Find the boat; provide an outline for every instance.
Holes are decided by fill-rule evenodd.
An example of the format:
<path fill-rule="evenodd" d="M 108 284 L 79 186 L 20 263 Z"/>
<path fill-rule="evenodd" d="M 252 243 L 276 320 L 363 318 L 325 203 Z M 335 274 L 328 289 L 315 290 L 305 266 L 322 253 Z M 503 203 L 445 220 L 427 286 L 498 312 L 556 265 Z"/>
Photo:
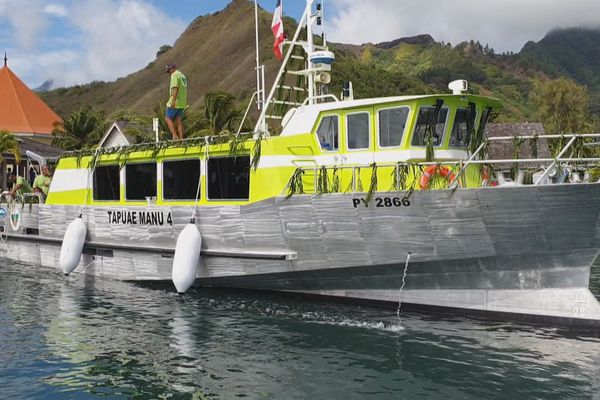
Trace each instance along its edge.
<path fill-rule="evenodd" d="M 598 159 L 578 157 L 573 150 L 579 144 L 598 138 L 599 134 L 485 137 L 486 125 L 502 105 L 499 99 L 468 93 L 468 83 L 460 79 L 449 84 L 449 93 L 356 99 L 349 82 L 340 97 L 327 92 L 334 56 L 324 39 L 317 44 L 311 28 L 321 21 L 321 6 L 309 0 L 294 37 L 287 41 L 287 49 L 280 70 L 268 96 L 257 67 L 258 88 L 249 106 L 259 99 L 260 116 L 253 132 L 119 147 L 99 147 L 65 154 L 58 162 L 46 202 L 25 198 L 1 199 L 2 256 L 13 260 L 88 276 L 126 281 L 173 281 L 178 292 L 185 292 L 191 285 L 273 291 L 429 309 L 574 326 L 600 327 L 600 304 L 588 287 L 591 269 L 600 247 L 600 186 L 592 170 Z M 489 159 L 488 147 L 499 141 L 560 139 L 565 143 L 557 157 Z"/>

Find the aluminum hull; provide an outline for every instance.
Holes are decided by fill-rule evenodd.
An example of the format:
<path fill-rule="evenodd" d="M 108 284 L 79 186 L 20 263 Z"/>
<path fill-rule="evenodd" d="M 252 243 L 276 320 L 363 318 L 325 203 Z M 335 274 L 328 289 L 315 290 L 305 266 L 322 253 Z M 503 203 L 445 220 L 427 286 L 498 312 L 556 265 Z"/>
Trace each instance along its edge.
<path fill-rule="evenodd" d="M 201 285 L 295 292 L 389 302 L 400 301 L 422 305 L 573 319 L 585 322 L 600 320 L 600 306 L 588 289 L 590 269 L 600 247 L 600 184 L 566 184 L 413 192 L 404 203 L 405 193 L 377 192 L 367 208 L 364 194 L 300 195 L 288 199 L 281 197 L 246 206 L 202 207 L 196 222 L 203 236 L 203 252 L 198 266 L 197 283 Z M 88 226 L 86 250 L 76 271 L 106 278 L 137 281 L 150 280 L 170 280 L 173 248 L 178 233 L 188 221 L 192 210 L 188 207 L 159 208 L 131 207 L 95 207 L 83 210 Z M 73 207 L 41 205 L 23 208 L 21 227 L 15 231 L 6 223 L 8 240 L 2 254 L 6 257 L 33 264 L 57 268 L 61 239 L 67 225 L 80 209 Z M 117 211 L 170 213 L 171 224 L 146 224 L 110 221 L 109 214 Z M 405 277 L 404 268 L 409 252 L 410 258 Z M 404 291 L 399 292 L 404 277 Z"/>

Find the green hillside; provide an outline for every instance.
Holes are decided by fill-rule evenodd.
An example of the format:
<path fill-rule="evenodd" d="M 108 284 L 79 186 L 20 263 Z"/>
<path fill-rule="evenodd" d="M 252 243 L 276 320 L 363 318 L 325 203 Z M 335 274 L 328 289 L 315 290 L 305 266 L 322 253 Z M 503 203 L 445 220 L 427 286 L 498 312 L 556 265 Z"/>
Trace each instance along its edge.
<path fill-rule="evenodd" d="M 469 80 L 471 92 L 498 97 L 505 102 L 506 108 L 500 116 L 500 121 L 516 121 L 533 120 L 533 110 L 527 102 L 535 80 L 565 76 L 589 87 L 592 100 L 591 110 L 600 117 L 600 30 L 569 29 L 553 31 L 538 43 L 529 42 L 519 54 L 495 54 L 494 50 L 477 42 L 466 42 L 454 45 L 437 42 L 427 34 L 383 43 L 358 46 L 342 44 L 331 44 L 338 57 L 332 72 L 333 77 L 330 93 L 340 94 L 343 81 L 352 80 L 357 98 L 378 96 L 448 92 L 447 84 L 456 78 Z M 168 80 L 163 71 L 165 63 L 176 62 L 188 77 L 190 84 L 189 94 L 192 110 L 199 110 L 208 91 L 222 90 L 232 93 L 240 104 L 247 101 L 255 89 L 254 17 L 253 3 L 247 0 L 234 0 L 224 11 L 197 18 L 180 37 L 171 49 L 162 49 L 157 58 L 144 69 L 111 83 L 97 82 L 86 85 L 52 91 L 42 95 L 48 104 L 64 116 L 86 105 L 109 114 L 118 110 L 128 110 L 151 114 L 154 106 L 166 101 Z M 271 51 L 272 35 L 270 31 L 271 15 L 262 10 L 260 14 L 260 31 L 263 61 L 266 65 L 267 86 L 272 82 L 279 66 Z M 286 29 L 291 37 L 293 26 L 288 18 Z"/>

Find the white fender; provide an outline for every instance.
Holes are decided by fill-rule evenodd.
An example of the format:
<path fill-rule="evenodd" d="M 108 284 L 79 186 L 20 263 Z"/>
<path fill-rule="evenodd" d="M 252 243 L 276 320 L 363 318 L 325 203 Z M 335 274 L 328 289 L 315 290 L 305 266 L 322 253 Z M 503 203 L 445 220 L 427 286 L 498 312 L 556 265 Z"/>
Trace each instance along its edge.
<path fill-rule="evenodd" d="M 178 293 L 185 293 L 191 287 L 195 280 L 197 268 L 200 256 L 202 239 L 200 232 L 195 223 L 188 223 L 179 235 L 177 240 L 173 262 L 172 273 L 172 280 L 176 288 Z"/>
<path fill-rule="evenodd" d="M 80 260 L 86 236 L 86 226 L 81 217 L 81 215 L 70 223 L 65 232 L 60 253 L 59 264 L 65 275 L 69 275 L 77 266 Z"/>

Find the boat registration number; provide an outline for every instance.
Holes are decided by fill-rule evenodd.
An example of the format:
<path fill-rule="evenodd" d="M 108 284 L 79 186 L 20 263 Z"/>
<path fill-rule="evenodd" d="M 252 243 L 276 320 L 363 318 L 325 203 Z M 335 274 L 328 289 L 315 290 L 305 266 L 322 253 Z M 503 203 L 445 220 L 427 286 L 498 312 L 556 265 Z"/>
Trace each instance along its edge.
<path fill-rule="evenodd" d="M 370 205 L 376 208 L 406 207 L 410 206 L 410 201 L 408 197 L 373 197 L 370 202 L 367 202 L 365 198 L 352 198 L 354 208 L 363 207 L 368 208 Z"/>

